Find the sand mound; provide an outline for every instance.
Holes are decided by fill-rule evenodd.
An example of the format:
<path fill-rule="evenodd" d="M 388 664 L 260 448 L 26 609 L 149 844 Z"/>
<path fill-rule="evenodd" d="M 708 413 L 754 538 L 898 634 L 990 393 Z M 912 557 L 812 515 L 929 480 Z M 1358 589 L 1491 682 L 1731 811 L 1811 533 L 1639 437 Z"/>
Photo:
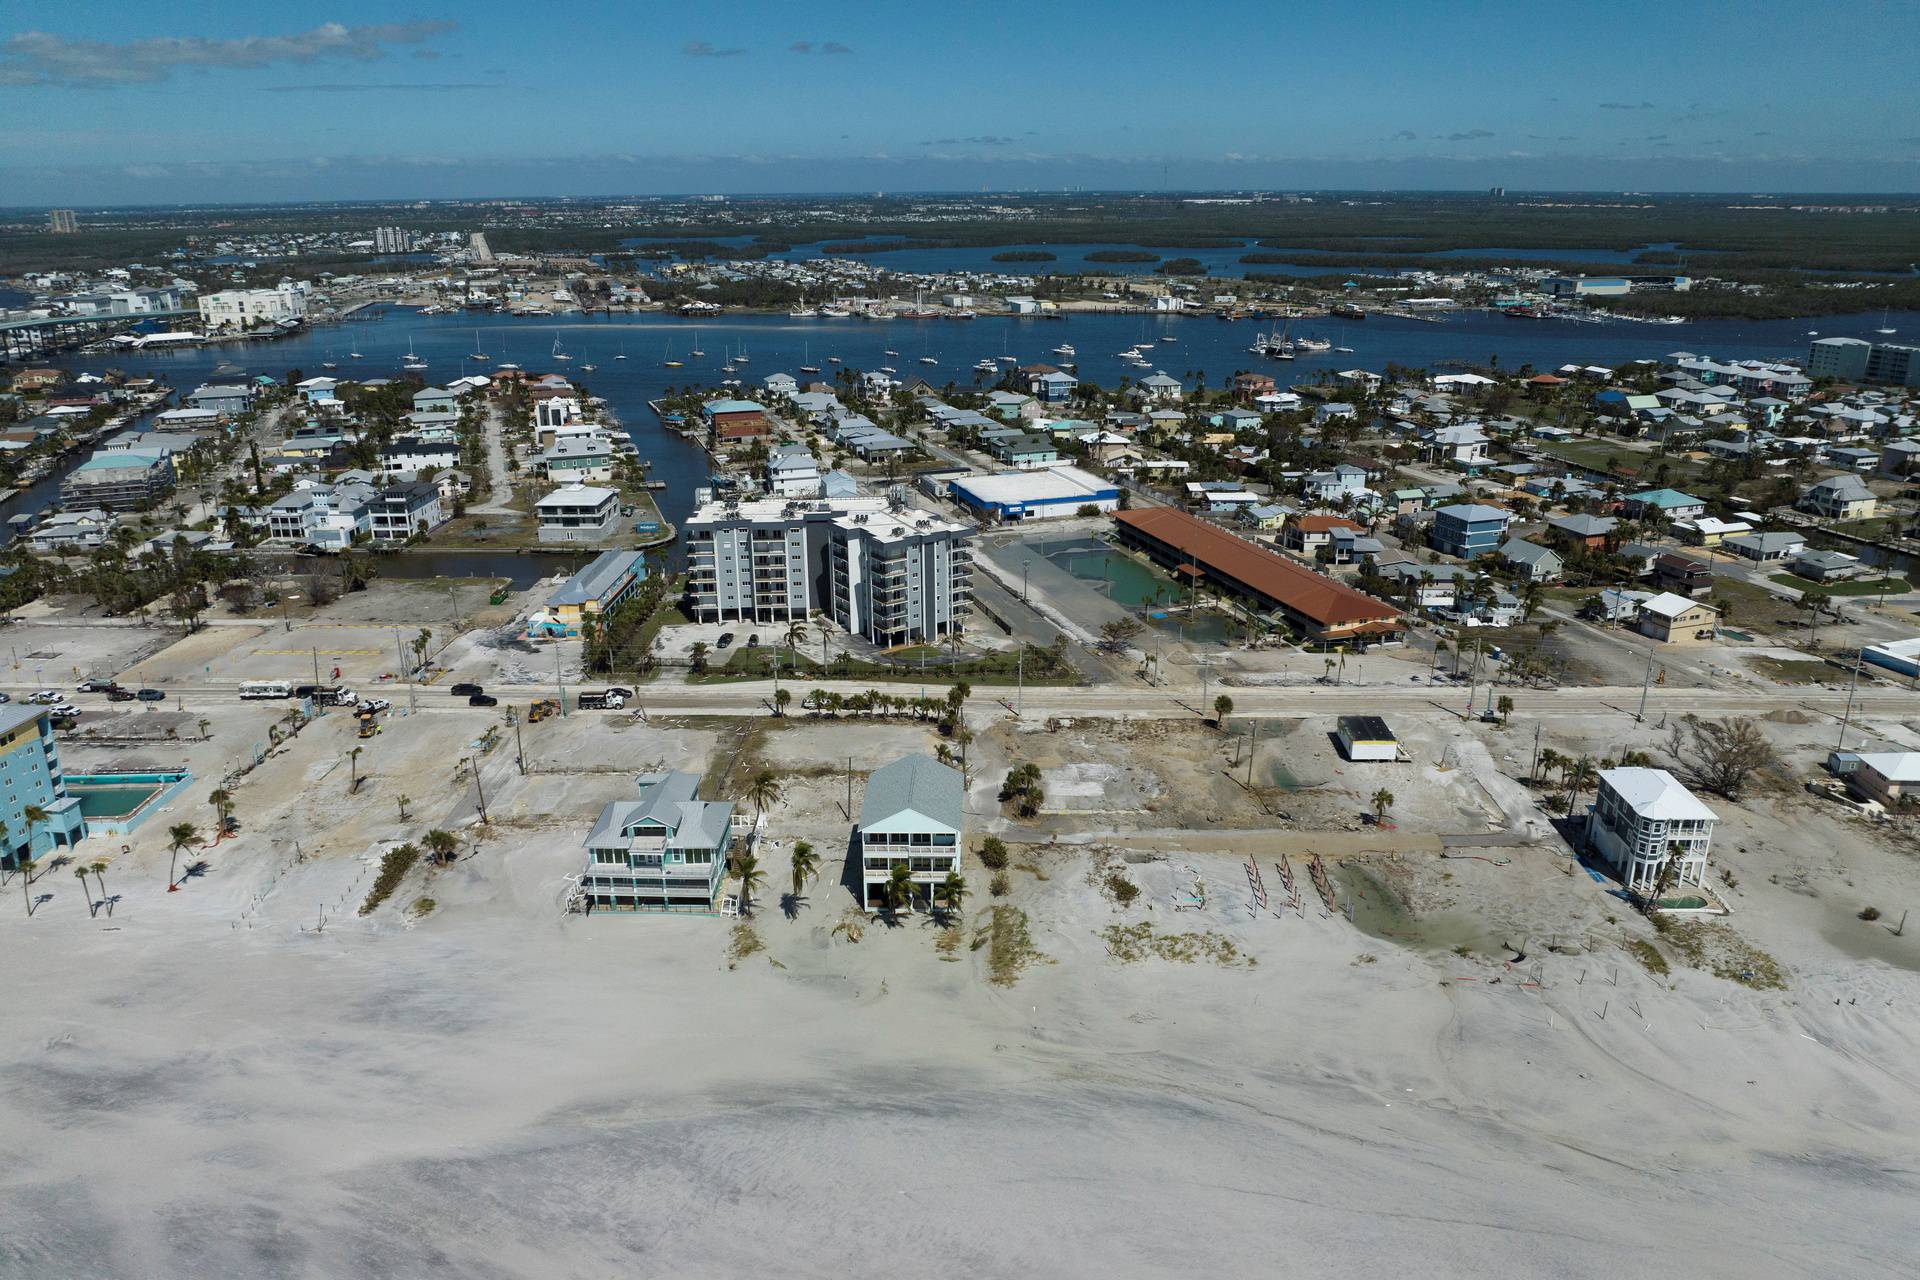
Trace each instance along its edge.
<path fill-rule="evenodd" d="M 1792 708 L 1781 708 L 1768 713 L 1764 718 L 1772 722 L 1798 725 L 1812 723 L 1814 718 L 1799 710 Z"/>

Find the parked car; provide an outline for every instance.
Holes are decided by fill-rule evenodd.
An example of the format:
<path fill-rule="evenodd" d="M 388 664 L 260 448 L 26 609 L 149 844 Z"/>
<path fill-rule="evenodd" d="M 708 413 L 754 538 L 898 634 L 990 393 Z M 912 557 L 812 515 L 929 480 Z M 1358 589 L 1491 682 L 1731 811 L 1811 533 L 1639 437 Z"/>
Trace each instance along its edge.
<path fill-rule="evenodd" d="M 29 696 L 28 701 L 32 703 L 43 705 L 49 705 L 62 701 L 62 696 L 58 691 L 42 689 Z"/>
<path fill-rule="evenodd" d="M 117 686 L 106 691 L 109 702 L 121 702 L 135 700 L 136 694 L 130 690 Z"/>
<path fill-rule="evenodd" d="M 389 700 L 378 698 L 372 698 L 360 702 L 357 707 L 357 711 L 364 713 L 378 713 L 390 709 L 392 704 Z"/>
<path fill-rule="evenodd" d="M 724 649 L 731 646 L 735 638 L 735 633 L 729 631 L 721 634 L 718 639 L 715 646 L 718 649 Z"/>
<path fill-rule="evenodd" d="M 167 696 L 164 691 L 152 688 L 142 688 L 137 691 L 136 698 L 143 702 L 164 702 Z"/>
<path fill-rule="evenodd" d="M 449 692 L 451 696 L 465 696 L 470 697 L 483 693 L 483 687 L 477 683 L 461 682 L 451 686 Z"/>
<path fill-rule="evenodd" d="M 497 697 L 480 692 L 476 692 L 469 696 L 467 704 L 471 706 L 488 707 L 498 706 L 499 701 Z"/>
<path fill-rule="evenodd" d="M 12 702 L 11 696 L 3 691 L 0 691 L 0 706 Z"/>
<path fill-rule="evenodd" d="M 51 705 L 52 713 L 57 716 L 68 717 L 80 715 L 80 708 L 68 702 L 60 701 Z"/>
<path fill-rule="evenodd" d="M 752 633 L 749 637 L 746 643 L 747 648 L 757 648 L 760 644 L 760 638 L 758 633 Z"/>
<path fill-rule="evenodd" d="M 80 682 L 76 687 L 78 692 L 85 693 L 109 693 L 118 686 L 116 681 L 109 679 L 102 679 L 92 678 Z"/>

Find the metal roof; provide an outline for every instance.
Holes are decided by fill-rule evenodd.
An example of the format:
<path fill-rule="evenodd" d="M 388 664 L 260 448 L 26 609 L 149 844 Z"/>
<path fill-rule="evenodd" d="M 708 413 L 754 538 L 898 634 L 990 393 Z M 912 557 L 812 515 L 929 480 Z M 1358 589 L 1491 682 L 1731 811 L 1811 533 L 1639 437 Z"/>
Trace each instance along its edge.
<path fill-rule="evenodd" d="M 866 784 L 859 823 L 861 830 L 943 830 L 958 834 L 962 827 L 964 794 L 961 773 L 923 754 L 912 754 L 895 761 L 871 773 Z"/>
<path fill-rule="evenodd" d="M 1717 821 L 1717 815 L 1698 799 L 1665 769 L 1630 767 L 1602 770 L 1599 775 L 1602 785 L 1612 790 L 1641 818 L 1663 821 L 1691 820 Z"/>

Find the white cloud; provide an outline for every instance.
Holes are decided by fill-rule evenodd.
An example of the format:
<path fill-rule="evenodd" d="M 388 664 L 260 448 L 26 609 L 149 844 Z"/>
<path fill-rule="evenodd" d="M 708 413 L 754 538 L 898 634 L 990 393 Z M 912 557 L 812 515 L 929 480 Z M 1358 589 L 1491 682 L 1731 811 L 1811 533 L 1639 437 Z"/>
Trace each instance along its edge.
<path fill-rule="evenodd" d="M 373 61 L 385 57 L 388 45 L 415 45 L 457 28 L 449 21 L 416 21 L 351 27 L 331 22 L 291 36 L 257 36 L 218 40 L 190 37 L 156 37 L 120 43 L 73 39 L 36 30 L 17 34 L 0 41 L 0 85 L 24 86 L 43 85 L 104 86 L 161 82 L 183 69 L 255 69 L 282 63 L 307 64 L 326 60 Z"/>

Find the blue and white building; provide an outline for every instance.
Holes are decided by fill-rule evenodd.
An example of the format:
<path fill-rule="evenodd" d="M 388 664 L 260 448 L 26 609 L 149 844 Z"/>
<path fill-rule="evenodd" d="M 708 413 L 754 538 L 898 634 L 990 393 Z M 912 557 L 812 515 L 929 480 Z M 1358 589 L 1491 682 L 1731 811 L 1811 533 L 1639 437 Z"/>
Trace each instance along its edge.
<path fill-rule="evenodd" d="M 977 518 L 1003 523 L 1075 515 L 1085 506 L 1093 506 L 1102 514 L 1118 509 L 1121 491 L 1115 484 L 1070 465 L 1004 474 L 967 476 L 949 481 L 949 494 Z"/>
<path fill-rule="evenodd" d="M 0 707 L 0 822 L 4 822 L 4 834 L 0 834 L 0 861 L 13 868 L 22 856 L 38 858 L 50 852 L 73 846 L 87 835 L 79 799 L 69 796 L 48 707 L 14 704 Z M 46 820 L 29 824 L 24 811 L 31 806 L 46 812 Z"/>
<path fill-rule="evenodd" d="M 638 911 L 645 910 L 712 911 L 733 842 L 734 804 L 724 801 L 705 801 L 698 798 L 699 775 L 678 770 L 638 777 L 639 796 L 636 800 L 612 801 L 604 807 L 586 839 L 587 863 L 581 879 L 581 892 L 588 910 Z"/>
<path fill-rule="evenodd" d="M 1504 509 L 1481 504 L 1453 504 L 1435 509 L 1433 523 L 1428 532 L 1429 543 L 1435 550 L 1464 559 L 1472 560 L 1498 550 L 1512 516 Z"/>

